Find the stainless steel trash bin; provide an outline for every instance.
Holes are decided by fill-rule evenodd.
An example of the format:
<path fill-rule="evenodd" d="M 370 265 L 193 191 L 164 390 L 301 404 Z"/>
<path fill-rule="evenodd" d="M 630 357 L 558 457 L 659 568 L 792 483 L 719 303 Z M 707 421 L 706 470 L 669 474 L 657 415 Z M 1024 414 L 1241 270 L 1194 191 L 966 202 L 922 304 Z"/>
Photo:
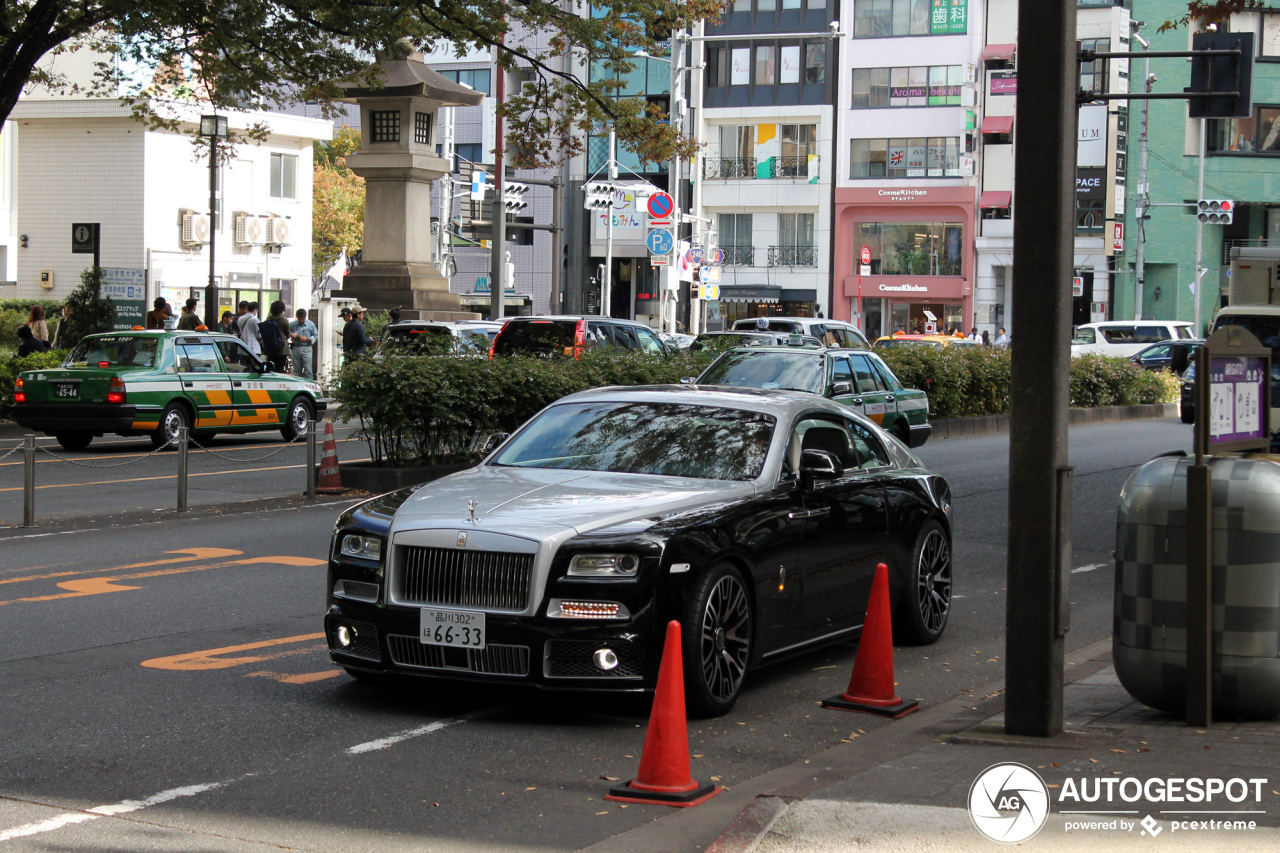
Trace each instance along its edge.
<path fill-rule="evenodd" d="M 1218 717 L 1268 719 L 1280 714 L 1280 464 L 1264 459 L 1221 458 L 1212 460 L 1213 528 L 1213 623 L 1212 627 L 1213 713 Z M 1121 683 L 1134 698 L 1153 708 L 1179 715 L 1185 714 L 1186 643 L 1186 475 L 1191 459 L 1166 457 L 1149 461 L 1131 476 L 1122 490 L 1118 511 L 1113 644 L 1114 667 Z"/>

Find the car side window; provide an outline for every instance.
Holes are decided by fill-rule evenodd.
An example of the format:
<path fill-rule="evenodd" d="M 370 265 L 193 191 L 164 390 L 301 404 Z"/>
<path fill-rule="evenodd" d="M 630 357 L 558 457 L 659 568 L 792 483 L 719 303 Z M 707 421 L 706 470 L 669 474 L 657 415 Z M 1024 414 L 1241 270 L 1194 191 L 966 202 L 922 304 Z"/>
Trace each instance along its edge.
<path fill-rule="evenodd" d="M 619 325 L 610 327 L 609 330 L 612 334 L 615 343 L 618 347 L 633 351 L 638 350 L 640 347 L 633 328 Z"/>
<path fill-rule="evenodd" d="M 181 352 L 179 369 L 183 372 L 202 373 L 212 373 L 221 372 L 214 346 L 209 343 L 200 343 L 198 344 L 187 344 L 178 348 Z"/>
<path fill-rule="evenodd" d="M 640 347 L 644 352 L 661 354 L 665 352 L 665 347 L 660 338 L 651 330 L 643 328 L 633 328 L 639 340 Z"/>
<path fill-rule="evenodd" d="M 1138 326 L 1134 338 L 1134 342 L 1139 343 L 1155 343 L 1164 340 L 1168 338 L 1167 329 L 1157 326 Z"/>
<path fill-rule="evenodd" d="M 1077 331 L 1071 342 L 1073 344 L 1096 344 L 1095 329 L 1077 329 Z"/>
<path fill-rule="evenodd" d="M 861 393 L 868 393 L 880 391 L 885 389 L 877 374 L 865 356 L 856 356 L 850 356 L 857 381 L 857 390 Z"/>
<path fill-rule="evenodd" d="M 886 467 L 890 464 L 890 456 L 884 445 L 880 440 L 871 430 L 855 421 L 848 420 L 846 426 L 851 435 L 853 447 L 860 460 L 859 467 L 866 469 Z"/>
<path fill-rule="evenodd" d="M 248 349 L 243 344 L 236 340 L 218 340 L 217 344 L 227 371 L 231 373 L 258 373 L 257 365 L 258 361 Z"/>
<path fill-rule="evenodd" d="M 852 369 L 847 358 L 842 356 L 832 358 L 831 375 L 830 380 L 833 387 L 836 383 L 843 382 L 848 383 L 851 392 L 857 390 L 857 386 L 854 383 L 854 377 Z"/>
<path fill-rule="evenodd" d="M 870 356 L 859 356 L 866 359 L 879 377 L 885 388 L 892 391 L 901 391 L 906 389 L 888 367 L 881 361 L 877 358 Z"/>
<path fill-rule="evenodd" d="M 1139 342 L 1135 334 L 1135 328 L 1131 326 L 1122 326 L 1118 327 L 1111 327 L 1100 330 L 1106 342 L 1114 344 L 1123 344 Z"/>

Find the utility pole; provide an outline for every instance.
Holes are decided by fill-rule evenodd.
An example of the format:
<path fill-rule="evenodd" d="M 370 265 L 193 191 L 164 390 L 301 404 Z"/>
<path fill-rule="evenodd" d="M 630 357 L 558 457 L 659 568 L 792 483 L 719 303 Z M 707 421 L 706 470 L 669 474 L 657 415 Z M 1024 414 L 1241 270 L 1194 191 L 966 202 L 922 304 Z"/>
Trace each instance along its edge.
<path fill-rule="evenodd" d="M 606 210 L 607 218 L 606 257 L 601 286 L 601 306 L 600 315 L 604 317 L 611 317 L 611 305 L 614 208 L 616 189 L 611 195 L 610 204 Z M 618 167 L 616 159 L 616 130 L 611 128 L 609 136 L 608 165 L 610 187 L 616 183 L 618 176 Z"/>
<path fill-rule="evenodd" d="M 505 234 L 506 212 L 504 202 L 505 164 L 504 123 L 500 111 L 505 99 L 505 71 L 500 64 L 495 63 L 497 113 L 495 127 L 495 166 L 493 207 L 491 232 L 490 309 L 490 320 L 501 321 L 504 315 L 506 257 Z"/>
<path fill-rule="evenodd" d="M 1204 337 L 1201 327 L 1201 302 L 1203 227 L 1203 220 L 1197 215 L 1196 222 L 1195 259 L 1193 275 L 1193 334 L 1197 337 Z M 1202 117 L 1199 121 L 1199 159 L 1197 199 L 1204 198 L 1207 119 Z"/>
<path fill-rule="evenodd" d="M 1145 223 L 1149 206 L 1149 187 L 1147 182 L 1148 166 L 1148 143 L 1150 100 L 1144 100 L 1139 140 L 1138 175 L 1138 191 L 1135 208 L 1136 218 L 1135 278 L 1134 317 L 1135 322 L 1143 319 L 1143 310 L 1145 275 Z M 1150 72 L 1150 56 L 1145 56 L 1143 70 L 1144 90 L 1147 94 L 1151 93 L 1155 79 Z M 1141 22 L 1135 22 L 1133 36 L 1149 52 L 1149 43 L 1137 33 Z"/>
<path fill-rule="evenodd" d="M 451 262 L 453 244 L 452 233 L 453 209 L 454 204 L 452 174 L 454 166 L 455 146 L 455 108 L 449 107 L 439 110 L 443 131 L 442 156 L 450 166 L 440 178 L 440 208 L 437 258 L 440 268 L 451 289 L 454 266 Z"/>

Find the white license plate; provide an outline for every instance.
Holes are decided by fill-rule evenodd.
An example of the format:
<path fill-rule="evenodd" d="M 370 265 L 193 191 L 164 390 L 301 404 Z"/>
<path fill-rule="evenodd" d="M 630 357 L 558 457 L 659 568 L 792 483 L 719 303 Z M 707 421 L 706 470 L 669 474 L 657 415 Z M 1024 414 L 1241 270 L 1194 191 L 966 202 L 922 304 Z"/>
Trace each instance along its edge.
<path fill-rule="evenodd" d="M 422 608 L 420 622 L 420 643 L 474 649 L 485 649 L 485 614 L 480 612 L 427 608 Z"/>
<path fill-rule="evenodd" d="M 78 385 L 74 383 L 51 383 L 55 398 L 67 398 L 74 399 L 78 397 Z"/>

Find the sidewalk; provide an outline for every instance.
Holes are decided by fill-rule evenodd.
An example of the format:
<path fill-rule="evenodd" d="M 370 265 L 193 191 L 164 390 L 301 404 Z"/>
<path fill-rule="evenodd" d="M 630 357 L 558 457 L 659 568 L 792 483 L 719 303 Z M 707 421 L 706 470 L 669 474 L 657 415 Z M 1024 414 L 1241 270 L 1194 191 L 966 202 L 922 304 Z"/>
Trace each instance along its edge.
<path fill-rule="evenodd" d="M 1017 846 L 1027 850 L 1280 851 L 1280 722 L 1218 722 L 1206 729 L 1194 728 L 1134 701 L 1118 682 L 1110 662 L 1110 639 L 1069 655 L 1064 696 L 1065 733 L 1051 739 L 1021 738 L 1003 734 L 1003 685 L 996 685 L 986 700 L 960 699 L 910 715 L 818 756 L 794 780 L 756 796 L 708 849 L 706 853 L 814 853 L 818 851 L 989 851 L 1003 847 L 979 833 L 967 807 L 976 778 L 991 766 L 1010 761 L 1034 769 L 1048 787 L 1049 809 L 1042 830 Z M 1246 780 L 1231 787 L 1235 795 L 1248 794 L 1237 803 L 1220 793 L 1210 802 L 1152 802 L 1141 798 L 1143 787 L 1158 798 L 1167 779 Z M 1033 792 L 1024 815 L 1010 809 L 984 824 L 997 833 L 1034 817 Z M 1222 821 L 1254 822 L 1257 828 L 1222 828 Z M 986 792 L 1011 793 L 1018 787 L 1011 783 L 1005 788 L 986 786 Z M 849 714 L 853 729 L 859 715 Z"/>

